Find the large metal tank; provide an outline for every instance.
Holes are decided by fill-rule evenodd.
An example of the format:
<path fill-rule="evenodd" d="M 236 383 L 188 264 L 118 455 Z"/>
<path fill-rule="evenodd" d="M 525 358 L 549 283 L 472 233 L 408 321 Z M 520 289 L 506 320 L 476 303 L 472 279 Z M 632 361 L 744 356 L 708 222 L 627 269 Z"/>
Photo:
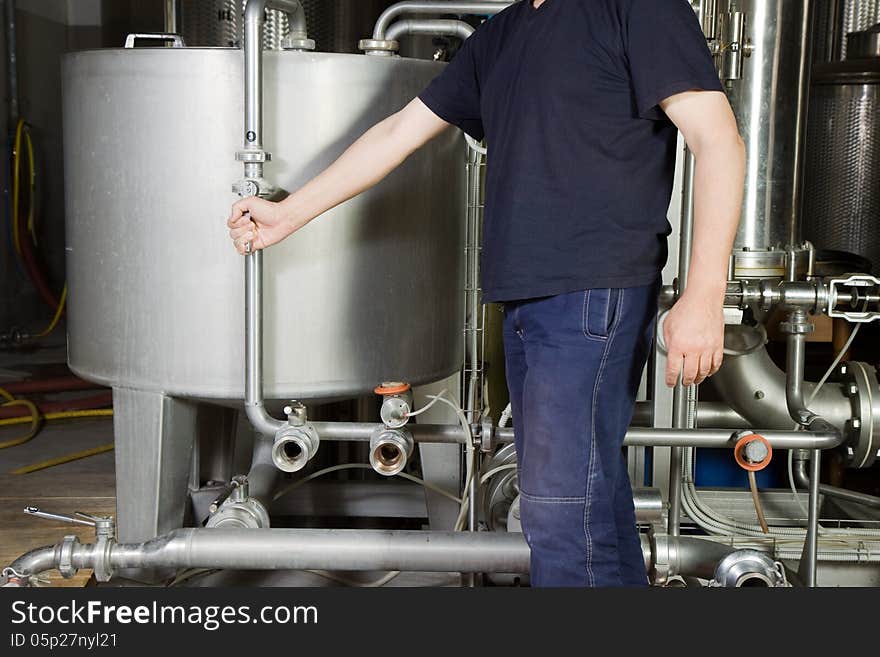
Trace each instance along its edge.
<path fill-rule="evenodd" d="M 805 107 L 809 82 L 812 0 L 728 0 L 720 10 L 742 12 L 745 26 L 741 46 L 748 55 L 742 58 L 741 78 L 724 80 L 747 150 L 746 186 L 741 220 L 735 243 L 736 250 L 758 251 L 783 248 L 800 242 L 799 210 L 802 166 L 802 145 L 806 114 Z M 773 263 L 759 260 L 778 256 L 740 255 L 736 256 L 746 270 L 752 265 L 760 271 L 766 264 L 772 270 Z M 747 262 L 752 257 L 760 259 L 753 263 Z"/>
<path fill-rule="evenodd" d="M 880 264 L 880 56 L 859 58 L 859 53 L 849 53 L 853 58 L 846 61 L 820 65 L 814 68 L 807 145 L 807 172 L 804 203 L 805 235 L 818 246 L 857 254 L 872 260 L 875 270 Z"/>
<path fill-rule="evenodd" d="M 243 111 L 242 53 L 236 49 L 161 49 L 85 51 L 68 55 L 63 62 L 69 311 L 69 359 L 71 368 L 85 378 L 116 387 L 159 392 L 172 396 L 228 400 L 242 399 L 244 374 L 243 260 L 233 250 L 224 221 L 235 198 L 230 185 L 243 175 L 234 155 L 239 148 Z M 459 369 L 461 361 L 464 177 L 461 134 L 449 130 L 411 158 L 379 186 L 325 215 L 265 255 L 265 386 L 267 398 L 331 398 L 365 393 L 383 380 L 434 381 Z M 265 145 L 275 156 L 265 171 L 271 181 L 292 191 L 327 166 L 364 130 L 408 103 L 442 68 L 443 64 L 407 59 L 281 51 L 265 53 Z"/>
<path fill-rule="evenodd" d="M 358 40 L 371 33 L 373 25 L 381 13 L 394 0 L 302 0 L 309 28 L 309 37 L 315 40 L 317 51 L 357 53 Z M 236 47 L 240 45 L 243 26 L 242 12 L 247 0 L 184 0 L 180 5 L 180 31 L 188 46 L 205 47 Z M 286 15 L 280 11 L 269 9 L 266 13 L 263 38 L 264 48 L 280 50 L 283 38 L 289 31 Z"/>

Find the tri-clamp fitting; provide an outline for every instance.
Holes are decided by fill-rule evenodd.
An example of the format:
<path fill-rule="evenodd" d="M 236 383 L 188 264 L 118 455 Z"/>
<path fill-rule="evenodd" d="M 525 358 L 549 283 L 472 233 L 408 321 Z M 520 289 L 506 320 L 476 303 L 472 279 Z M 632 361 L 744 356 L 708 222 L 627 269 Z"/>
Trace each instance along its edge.
<path fill-rule="evenodd" d="M 303 469 L 306 465 L 316 454 L 320 443 L 319 435 L 307 419 L 306 407 L 299 402 L 294 401 L 283 410 L 288 417 L 287 425 L 283 427 L 276 433 L 272 450 L 272 461 L 281 471 L 293 473 Z"/>
<path fill-rule="evenodd" d="M 248 480 L 246 476 L 235 476 L 230 483 L 212 503 L 210 509 L 211 514 L 205 526 L 212 528 L 231 528 L 264 529 L 270 527 L 270 520 L 267 510 L 260 501 L 250 497 Z"/>
<path fill-rule="evenodd" d="M 410 432 L 402 429 L 384 428 L 376 431 L 370 439 L 370 462 L 374 470 L 381 475 L 390 476 L 396 475 L 403 471 L 414 449 L 414 440 Z"/>

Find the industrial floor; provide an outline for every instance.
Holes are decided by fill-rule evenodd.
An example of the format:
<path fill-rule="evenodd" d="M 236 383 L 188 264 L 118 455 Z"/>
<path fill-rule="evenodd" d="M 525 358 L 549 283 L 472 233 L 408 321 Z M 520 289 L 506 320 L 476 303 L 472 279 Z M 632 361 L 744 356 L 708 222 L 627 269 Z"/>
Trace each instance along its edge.
<path fill-rule="evenodd" d="M 111 443 L 113 439 L 112 417 L 48 422 L 35 438 L 22 445 L 0 450 L 0 569 L 28 550 L 58 542 L 66 535 L 75 534 L 84 542 L 90 542 L 94 536 L 92 528 L 32 517 L 22 513 L 25 506 L 35 506 L 49 512 L 70 515 L 77 511 L 97 515 L 115 515 L 115 471 L 113 451 L 25 475 L 8 474 L 17 468 Z M 194 576 L 179 585 L 192 586 L 325 586 L 368 585 L 383 579 L 385 573 L 239 572 L 187 573 Z M 66 354 L 64 344 L 37 351 L 0 351 L 0 387 L 11 381 L 63 373 Z M 403 573 L 389 580 L 387 585 L 397 587 L 460 586 L 460 577 L 456 575 L 425 573 Z M 63 579 L 57 571 L 51 571 L 45 579 L 44 585 L 81 587 L 94 584 L 90 571 L 83 571 L 70 580 Z M 0 428 L 0 442 L 20 436 L 27 429 L 27 425 Z M 129 582 L 116 581 L 112 585 L 133 585 Z M 45 399 L 50 401 L 58 397 L 48 394 Z"/>

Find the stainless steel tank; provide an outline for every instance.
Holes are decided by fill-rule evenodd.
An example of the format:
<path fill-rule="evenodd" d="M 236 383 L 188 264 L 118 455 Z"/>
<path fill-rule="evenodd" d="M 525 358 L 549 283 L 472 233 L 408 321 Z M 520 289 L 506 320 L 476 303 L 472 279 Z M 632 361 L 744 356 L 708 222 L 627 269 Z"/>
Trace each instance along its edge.
<path fill-rule="evenodd" d="M 235 198 L 230 184 L 241 177 L 241 164 L 235 161 L 242 127 L 242 54 L 234 49 L 163 49 L 84 51 L 66 56 L 63 65 L 69 309 L 69 362 L 82 377 L 112 386 L 190 398 L 241 400 L 244 376 L 243 261 L 232 248 L 224 221 Z M 459 132 L 450 130 L 414 155 L 382 184 L 322 217 L 265 255 L 265 388 L 267 398 L 330 398 L 366 393 L 382 380 L 434 381 L 460 368 L 463 270 L 464 146 Z M 265 55 L 265 145 L 275 156 L 265 171 L 271 181 L 292 191 L 327 166 L 363 131 L 409 102 L 442 68 L 442 64 L 415 60 L 281 51 Z"/>
<path fill-rule="evenodd" d="M 872 260 L 875 271 L 880 264 L 880 57 L 874 56 L 821 65 L 814 69 L 807 144 L 807 171 L 804 208 L 805 235 L 819 247 L 855 253 Z"/>
<path fill-rule="evenodd" d="M 725 80 L 729 97 L 747 148 L 746 186 L 741 221 L 735 243 L 736 250 L 763 251 L 783 248 L 800 242 L 799 209 L 802 166 L 802 145 L 806 114 L 805 110 L 809 81 L 812 1 L 808 0 L 730 0 L 719 4 L 724 11 L 740 11 L 744 18 L 744 39 L 740 45 L 748 55 L 742 58 L 741 79 Z M 754 262 L 759 269 L 768 263 Z"/>
<path fill-rule="evenodd" d="M 381 13 L 394 0 L 302 0 L 309 28 L 309 37 L 315 40 L 317 51 L 357 53 L 358 40 L 371 33 L 373 25 Z M 180 31 L 188 46 L 205 47 L 240 47 L 243 26 L 242 9 L 247 0 L 185 0 L 180 7 L 181 19 Z M 269 9 L 266 13 L 263 39 L 264 49 L 280 49 L 282 41 L 289 29 L 286 16 L 281 12 Z"/>

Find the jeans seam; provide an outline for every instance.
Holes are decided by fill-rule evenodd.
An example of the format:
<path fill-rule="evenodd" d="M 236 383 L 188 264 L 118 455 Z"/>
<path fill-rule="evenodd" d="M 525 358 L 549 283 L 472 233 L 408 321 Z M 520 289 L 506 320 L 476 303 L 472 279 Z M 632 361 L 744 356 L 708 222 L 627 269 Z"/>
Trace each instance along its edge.
<path fill-rule="evenodd" d="M 595 453 L 596 436 L 595 423 L 597 412 L 598 392 L 602 382 L 607 361 L 616 332 L 621 320 L 624 290 L 622 287 L 619 292 L 617 303 L 617 312 L 614 324 L 611 328 L 603 351 L 594 385 L 591 406 L 590 429 L 590 461 L 588 469 L 585 495 L 583 524 L 586 543 L 585 549 L 587 577 L 589 586 L 595 586 L 595 579 L 592 567 L 592 537 L 589 528 L 589 521 L 591 516 L 592 490 L 596 458 Z"/>
<path fill-rule="evenodd" d="M 524 500 L 540 503 L 556 503 L 563 504 L 567 503 L 574 504 L 579 504 L 584 503 L 585 499 L 583 496 L 578 497 L 572 496 L 549 496 L 531 495 L 520 490 L 520 495 Z"/>

